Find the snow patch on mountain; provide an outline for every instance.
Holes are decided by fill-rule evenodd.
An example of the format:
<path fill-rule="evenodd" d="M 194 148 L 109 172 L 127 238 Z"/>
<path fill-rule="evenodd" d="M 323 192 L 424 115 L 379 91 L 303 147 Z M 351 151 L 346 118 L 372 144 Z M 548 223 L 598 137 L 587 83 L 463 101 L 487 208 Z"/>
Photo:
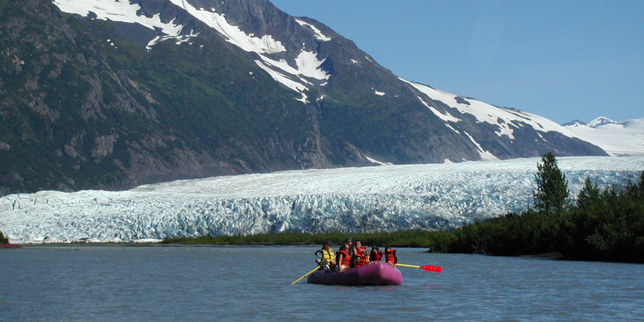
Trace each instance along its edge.
<path fill-rule="evenodd" d="M 230 24 L 226 19 L 224 14 L 217 13 L 214 8 L 206 9 L 196 7 L 184 0 L 168 0 L 173 4 L 184 9 L 187 13 L 203 23 L 219 32 L 227 41 L 245 51 L 257 53 L 261 60 L 254 60 L 258 66 L 264 70 L 276 81 L 290 89 L 302 95 L 298 100 L 308 102 L 306 93 L 312 85 L 310 79 L 321 81 L 326 80 L 331 76 L 320 67 L 324 61 L 317 58 L 317 53 L 303 50 L 295 56 L 293 67 L 285 59 L 277 60 L 269 58 L 270 54 L 282 53 L 287 50 L 280 41 L 276 40 L 270 35 L 265 35 L 258 37 L 252 34 L 247 34 L 238 27 Z M 52 0 L 64 12 L 88 16 L 92 12 L 100 19 L 131 23 L 136 23 L 151 29 L 161 31 L 156 37 L 150 40 L 146 47 L 149 51 L 159 42 L 173 38 L 177 39 L 177 45 L 199 35 L 192 31 L 188 32 L 183 25 L 174 23 L 175 19 L 168 23 L 162 23 L 159 13 L 150 18 L 137 14 L 141 8 L 138 4 L 127 1 L 101 0 Z M 303 28 L 307 28 L 313 32 L 318 40 L 329 41 L 330 38 L 322 34 L 320 30 L 313 25 L 297 18 L 296 20 Z"/>
<path fill-rule="evenodd" d="M 296 81 L 289 77 L 279 72 L 275 71 L 275 69 L 270 67 L 265 62 L 261 60 L 255 60 L 256 64 L 265 71 L 276 81 L 294 91 L 301 93 L 303 97 L 296 99 L 305 103 L 308 101 L 307 95 L 303 93 L 308 90 L 308 87 L 300 82 Z M 270 66 L 275 67 L 275 65 L 270 65 Z"/>
<path fill-rule="evenodd" d="M 170 2 L 185 9 L 188 13 L 202 22 L 216 30 L 227 38 L 227 41 L 248 52 L 265 53 L 277 53 L 286 51 L 285 47 L 280 42 L 273 39 L 271 35 L 265 35 L 260 38 L 251 34 L 247 34 L 241 30 L 238 26 L 234 26 L 228 23 L 223 14 L 216 13 L 212 7 L 210 12 L 202 8 L 198 9 L 185 0 L 170 0 Z"/>
<path fill-rule="evenodd" d="M 310 78 L 322 81 L 327 80 L 330 76 L 323 70 L 320 67 L 323 62 L 318 60 L 315 53 L 302 50 L 295 60 L 297 68 L 291 67 L 284 59 L 277 61 L 263 55 L 259 55 L 262 60 L 255 60 L 256 64 L 265 71 L 276 81 L 296 92 L 300 93 L 302 97 L 297 99 L 307 104 L 308 100 L 306 93 L 313 84 L 306 78 Z"/>
<path fill-rule="evenodd" d="M 383 162 L 372 158 L 368 156 L 365 156 L 367 160 L 369 160 L 371 163 L 379 165 L 394 165 L 391 163 L 387 162 Z"/>
<path fill-rule="evenodd" d="M 296 73 L 303 76 L 308 77 L 314 78 L 320 80 L 328 80 L 330 77 L 330 75 L 320 67 L 325 61 L 318 60 L 316 53 L 302 50 L 302 52 L 297 56 L 296 61 L 297 68 Z"/>
<path fill-rule="evenodd" d="M 418 96 L 417 97 L 421 102 L 423 104 L 429 109 L 431 110 L 433 114 L 434 114 L 447 123 L 448 122 L 453 122 L 455 123 L 460 121 L 460 119 L 454 117 L 447 112 L 446 113 L 442 113 L 427 103 L 422 97 Z"/>
<path fill-rule="evenodd" d="M 323 62 L 317 59 L 317 53 L 303 50 L 295 58 L 295 67 L 291 66 L 287 61 L 282 59 L 278 61 L 270 58 L 266 55 L 287 51 L 284 46 L 270 35 L 265 35 L 260 38 L 245 33 L 236 26 L 229 25 L 223 14 L 219 14 L 215 12 L 196 8 L 186 1 L 180 0 L 169 0 L 174 4 L 182 7 L 190 14 L 227 37 L 228 41 L 246 51 L 258 53 L 261 60 L 255 60 L 258 66 L 264 70 L 275 80 L 288 88 L 301 94 L 300 101 L 308 104 L 308 98 L 306 94 L 312 84 L 307 78 L 311 78 L 319 80 L 325 80 L 329 78 L 328 74 L 320 68 Z M 317 28 L 310 24 L 303 23 L 316 33 L 316 37 L 326 39 Z M 303 21 L 297 21 L 302 25 Z"/>
<path fill-rule="evenodd" d="M 584 126 L 588 125 L 584 122 L 579 120 L 575 120 L 562 124 L 562 126 L 567 127 L 575 127 Z"/>
<path fill-rule="evenodd" d="M 522 111 L 504 108 L 500 108 L 471 98 L 465 98 L 446 92 L 434 89 L 429 86 L 401 79 L 403 81 L 411 85 L 432 100 L 439 101 L 463 114 L 468 114 L 473 116 L 480 122 L 485 122 L 499 127 L 496 133 L 500 137 L 504 135 L 514 140 L 513 129 L 529 125 L 536 131 L 545 132 L 553 131 L 561 133 L 569 137 L 573 137 L 572 133 L 568 132 L 565 128 L 552 121 L 540 116 Z M 432 108 L 432 112 L 442 119 L 445 115 Z M 430 105 L 419 97 L 420 101 L 427 106 Z"/>
<path fill-rule="evenodd" d="M 273 233 L 289 231 L 302 232 L 351 232 L 420 229 L 428 230 L 455 227 L 472 221 L 525 210 L 531 203 L 538 158 L 499 161 L 433 164 L 294 171 L 186 180 L 143 186 L 127 191 L 83 191 L 72 193 L 46 191 L 30 194 L 15 194 L 0 198 L 0 226 L 10 241 L 18 243 L 47 243 L 81 241 L 98 242 L 125 242 L 185 236 Z M 587 176 L 602 186 L 624 183 L 628 180 L 636 181 L 644 167 L 644 157 L 572 157 L 559 159 L 559 165 L 566 175 L 571 192 L 576 195 Z"/>
<path fill-rule="evenodd" d="M 301 26 L 310 28 L 314 32 L 316 39 L 320 40 L 321 41 L 329 41 L 332 39 L 329 37 L 324 35 L 318 28 L 313 25 L 302 20 L 296 18 L 295 21 L 301 25 Z"/>
<path fill-rule="evenodd" d="M 153 39 L 146 45 L 146 49 L 149 51 L 153 48 L 151 47 L 155 45 L 159 42 L 164 41 L 170 39 L 176 39 L 176 45 L 179 45 L 183 43 L 193 44 L 189 41 L 193 38 L 197 37 L 200 33 L 194 33 L 191 29 L 190 34 L 186 35 L 182 35 L 183 26 L 177 25 L 177 29 L 175 29 L 176 33 L 169 35 L 158 35 Z"/>
<path fill-rule="evenodd" d="M 189 39 L 198 36 L 192 30 L 187 35 L 183 33 L 184 25 L 176 24 L 174 19 L 168 23 L 162 22 L 159 13 L 150 18 L 136 13 L 142 8 L 137 4 L 132 4 L 128 1 L 90 0 L 83 1 L 73 0 L 54 0 L 53 2 L 61 11 L 84 16 L 88 16 L 92 13 L 96 14 L 96 19 L 107 20 L 130 23 L 135 23 L 150 29 L 160 31 L 160 33 L 147 44 L 146 48 L 150 51 L 152 46 L 160 41 L 175 38 L 179 40 L 177 44 L 189 41 Z"/>
<path fill-rule="evenodd" d="M 481 160 L 484 161 L 498 160 L 498 158 L 488 151 L 484 150 L 480 145 L 480 144 L 476 142 L 472 136 L 468 133 L 464 131 L 465 135 L 475 144 L 479 153 Z"/>
<path fill-rule="evenodd" d="M 582 124 L 578 122 L 566 125 L 565 128 L 575 136 L 582 140 L 589 142 L 598 146 L 612 156 L 644 155 L 644 118 L 625 121 L 623 122 L 617 122 L 604 117 L 600 117 L 586 124 Z"/>

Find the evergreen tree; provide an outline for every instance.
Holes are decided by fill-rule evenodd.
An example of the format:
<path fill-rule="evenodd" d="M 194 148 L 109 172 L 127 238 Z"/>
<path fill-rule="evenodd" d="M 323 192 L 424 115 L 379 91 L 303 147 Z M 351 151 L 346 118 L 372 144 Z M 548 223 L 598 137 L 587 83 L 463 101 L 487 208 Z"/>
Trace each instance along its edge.
<path fill-rule="evenodd" d="M 597 184 L 592 182 L 588 176 L 585 181 L 585 185 L 579 193 L 577 198 L 576 205 L 578 209 L 585 209 L 594 205 L 598 204 L 600 200 L 600 191 Z"/>
<path fill-rule="evenodd" d="M 0 244 L 7 244 L 9 243 L 8 239 L 4 237 L 3 233 L 0 230 Z"/>
<path fill-rule="evenodd" d="M 552 213 L 558 214 L 564 211 L 570 202 L 568 186 L 568 182 L 565 176 L 558 167 L 556 157 L 550 152 L 542 157 L 542 163 L 537 164 L 538 173 L 534 176 L 537 185 L 536 190 L 533 196 L 535 207 L 538 211 L 544 212 L 549 214 Z"/>
<path fill-rule="evenodd" d="M 637 198 L 640 200 L 644 199 L 644 171 L 642 171 L 640 175 L 639 181 L 637 186 L 636 197 Z"/>

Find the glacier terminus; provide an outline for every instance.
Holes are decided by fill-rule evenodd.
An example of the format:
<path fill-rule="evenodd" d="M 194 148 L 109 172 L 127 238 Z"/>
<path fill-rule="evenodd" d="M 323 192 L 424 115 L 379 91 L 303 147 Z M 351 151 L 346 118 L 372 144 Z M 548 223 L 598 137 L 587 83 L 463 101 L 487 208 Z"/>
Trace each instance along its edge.
<path fill-rule="evenodd" d="M 481 161 L 457 163 L 377 166 L 370 167 L 291 171 L 206 178 L 145 185 L 127 191 L 110 191 L 88 190 L 70 193 L 54 191 L 8 195 L 0 198 L 0 229 L 14 243 L 121 242 L 154 241 L 169 237 L 212 235 L 243 235 L 260 233 L 303 232 L 316 233 L 338 231 L 345 233 L 408 230 L 431 230 L 455 228 L 471 222 L 527 209 L 531 204 L 538 157 L 500 161 Z M 624 157 L 565 157 L 559 159 L 559 166 L 566 175 L 573 197 L 580 190 L 587 176 L 601 187 L 624 184 L 630 180 L 636 183 L 644 166 L 644 156 Z"/>

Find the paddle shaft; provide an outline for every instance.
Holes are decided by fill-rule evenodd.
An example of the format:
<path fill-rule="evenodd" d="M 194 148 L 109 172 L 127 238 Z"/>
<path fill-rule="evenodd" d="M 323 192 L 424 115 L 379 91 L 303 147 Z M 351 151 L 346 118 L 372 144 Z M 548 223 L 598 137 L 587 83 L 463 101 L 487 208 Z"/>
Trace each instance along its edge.
<path fill-rule="evenodd" d="M 292 285 L 297 283 L 299 281 L 312 273 L 320 268 L 320 266 L 318 266 L 312 270 L 301 277 L 293 282 L 292 281 Z"/>
<path fill-rule="evenodd" d="M 442 268 L 438 266 L 425 265 L 423 266 L 412 265 L 404 264 L 396 264 L 396 266 L 408 267 L 413 268 L 420 268 L 426 271 L 428 271 L 440 273 L 442 270 Z"/>

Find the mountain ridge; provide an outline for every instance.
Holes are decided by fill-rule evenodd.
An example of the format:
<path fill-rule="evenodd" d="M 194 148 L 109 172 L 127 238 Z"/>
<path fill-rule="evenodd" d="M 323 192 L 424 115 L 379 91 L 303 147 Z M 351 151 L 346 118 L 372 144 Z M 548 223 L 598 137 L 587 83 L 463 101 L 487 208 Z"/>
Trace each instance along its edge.
<path fill-rule="evenodd" d="M 0 194 L 47 189 L 70 191 L 86 188 L 119 189 L 168 180 L 291 169 L 342 167 L 386 163 L 399 164 L 532 157 L 551 151 L 558 155 L 606 155 L 599 147 L 578 139 L 546 119 L 525 112 L 496 109 L 489 104 L 435 90 L 430 87 L 402 80 L 346 39 L 315 19 L 289 17 L 266 0 L 190 1 L 169 0 L 135 1 L 26 0 L 19 2 L 1 0 L 0 5 L 2 54 L 0 58 L 0 80 L 4 92 L 0 100 L 4 126 L 0 127 L 0 160 L 6 167 L 0 171 Z"/>

